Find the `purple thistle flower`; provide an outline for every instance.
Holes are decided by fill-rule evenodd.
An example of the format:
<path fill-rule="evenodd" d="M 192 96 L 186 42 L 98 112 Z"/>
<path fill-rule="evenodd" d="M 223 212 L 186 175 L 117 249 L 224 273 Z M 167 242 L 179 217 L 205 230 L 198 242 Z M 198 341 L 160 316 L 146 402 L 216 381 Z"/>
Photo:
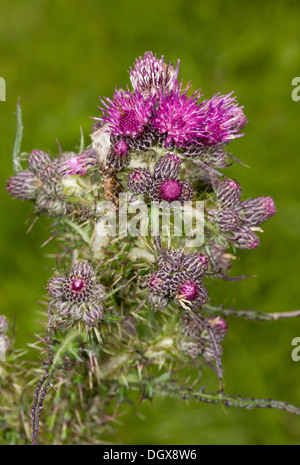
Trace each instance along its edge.
<path fill-rule="evenodd" d="M 230 208 L 234 208 L 237 206 L 241 196 L 241 188 L 239 184 L 235 181 L 228 178 L 218 183 L 215 189 L 215 192 L 218 200 L 223 207 Z"/>
<path fill-rule="evenodd" d="M 201 280 L 192 278 L 189 273 L 185 272 L 176 272 L 172 277 L 170 283 L 170 291 L 174 298 L 178 300 L 181 304 L 181 301 L 187 302 L 192 308 L 200 308 L 204 305 L 208 298 L 208 293 Z"/>
<path fill-rule="evenodd" d="M 165 200 L 171 202 L 178 200 L 181 196 L 182 190 L 181 182 L 175 179 L 167 179 L 165 180 L 158 180 L 153 183 L 150 190 L 150 195 L 152 200 Z"/>
<path fill-rule="evenodd" d="M 141 135 L 149 122 L 152 114 L 153 102 L 153 97 L 145 101 L 141 93 L 136 93 L 133 95 L 128 91 L 120 90 L 115 92 L 114 100 L 110 99 L 111 98 L 100 99 L 103 106 L 103 108 L 99 107 L 103 113 L 103 118 L 96 118 L 108 123 L 112 136 L 117 136 L 135 138 Z"/>
<path fill-rule="evenodd" d="M 248 199 L 244 201 L 240 202 L 237 208 L 239 215 L 242 220 L 244 224 L 251 226 L 257 226 L 264 222 L 273 216 L 276 212 L 276 207 L 274 201 L 271 197 L 260 197 L 253 199 Z"/>
<path fill-rule="evenodd" d="M 228 142 L 233 139 L 245 135 L 237 133 L 246 125 L 247 121 L 243 112 L 242 107 L 239 107 L 235 97 L 231 97 L 232 93 L 225 95 L 216 94 L 210 99 L 203 102 L 200 107 L 199 112 L 202 122 L 199 128 L 201 132 L 198 143 L 206 145 L 216 145 Z"/>
<path fill-rule="evenodd" d="M 193 187 L 186 181 L 181 181 L 177 179 L 179 174 L 180 168 L 179 158 L 173 154 L 169 154 L 159 159 L 154 168 L 154 181 L 150 188 L 149 193 L 152 201 L 164 201 L 171 202 L 176 201 L 183 202 L 192 199 L 194 194 Z"/>
<path fill-rule="evenodd" d="M 168 95 L 161 94 L 159 104 L 156 110 L 156 114 L 153 120 L 153 125 L 164 138 L 164 145 L 166 148 L 174 144 L 178 147 L 187 147 L 192 144 L 197 143 L 202 134 L 199 130 L 199 128 L 201 121 L 201 115 L 199 115 L 199 108 L 198 101 L 201 96 L 200 90 L 196 90 L 191 97 L 187 97 L 187 92 L 190 87 L 188 85 L 184 92 L 181 95 L 181 87 Z"/>
<path fill-rule="evenodd" d="M 61 165 L 57 170 L 61 177 L 66 177 L 77 174 L 84 175 L 88 169 L 94 168 L 98 166 L 97 153 L 91 148 L 87 148 L 89 149 L 84 150 L 81 154 L 74 157 L 69 158 L 58 165 Z"/>
<path fill-rule="evenodd" d="M 96 277 L 92 266 L 87 262 L 79 262 L 73 266 L 72 270 L 68 276 L 58 276 L 51 279 L 48 284 L 47 288 L 50 294 L 55 300 L 52 305 L 60 315 L 66 318 L 79 319 L 81 318 L 87 326 L 94 326 L 103 318 L 103 310 L 100 301 L 105 297 L 105 290 L 102 285 L 96 283 Z"/>
<path fill-rule="evenodd" d="M 165 64 L 163 55 L 160 60 L 151 52 L 145 52 L 144 56 L 136 60 L 133 68 L 130 68 L 130 80 L 134 91 L 142 94 L 145 99 L 157 95 L 161 92 L 165 94 L 169 93 L 173 90 L 178 88 L 179 84 L 177 79 L 179 67 L 179 59 L 177 64 L 177 68 L 175 70 L 172 64 Z"/>
<path fill-rule="evenodd" d="M 180 169 L 180 160 L 175 154 L 168 154 L 159 159 L 154 168 L 154 179 L 153 179 L 149 170 L 142 168 L 138 168 L 130 172 L 127 179 L 127 183 L 130 190 L 136 194 L 149 193 L 151 200 L 172 202 L 177 200 L 181 202 L 192 199 L 194 194 L 191 184 L 186 181 L 181 181 L 177 179 Z"/>
<path fill-rule="evenodd" d="M 189 280 L 185 281 L 179 286 L 177 291 L 178 291 L 179 298 L 181 298 L 181 296 L 186 300 L 191 300 L 189 301 L 195 300 L 198 294 L 198 288 L 196 283 L 192 280 Z"/>
<path fill-rule="evenodd" d="M 124 156 L 128 154 L 129 149 L 128 145 L 124 139 L 119 139 L 115 142 L 114 147 L 114 149 L 115 153 L 119 156 Z"/>

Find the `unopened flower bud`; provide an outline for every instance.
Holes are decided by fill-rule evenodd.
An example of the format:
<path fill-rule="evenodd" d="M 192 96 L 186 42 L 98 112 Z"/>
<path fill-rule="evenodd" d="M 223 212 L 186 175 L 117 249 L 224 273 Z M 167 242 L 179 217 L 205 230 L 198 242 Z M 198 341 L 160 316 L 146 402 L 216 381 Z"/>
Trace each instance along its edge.
<path fill-rule="evenodd" d="M 216 245 L 214 245 L 210 247 L 210 251 L 209 252 L 211 265 L 214 271 L 218 272 L 223 271 L 230 269 L 232 265 L 231 260 L 236 258 L 232 255 L 227 253 L 224 247 Z"/>
<path fill-rule="evenodd" d="M 163 295 L 167 295 L 169 291 L 169 287 L 170 277 L 168 273 L 164 271 L 156 271 L 149 276 L 147 282 L 147 286 L 152 293 Z"/>
<path fill-rule="evenodd" d="M 216 352 L 214 344 L 212 342 L 208 342 L 202 354 L 202 355 L 206 361 L 210 362 L 215 360 L 216 358 Z M 221 356 L 223 352 L 222 346 L 217 341 L 217 346 L 218 354 Z"/>
<path fill-rule="evenodd" d="M 67 279 L 63 276 L 58 276 L 50 279 L 50 280 L 47 287 L 48 291 L 53 298 L 58 299 L 62 298 L 64 295 L 63 287 Z"/>
<path fill-rule="evenodd" d="M 28 159 L 28 165 L 30 170 L 36 173 L 37 173 L 42 170 L 45 166 L 50 164 L 51 163 L 51 159 L 49 155 L 45 152 L 40 150 L 34 150 L 29 154 Z"/>
<path fill-rule="evenodd" d="M 154 175 L 155 179 L 160 179 L 164 180 L 169 179 L 177 179 L 180 171 L 181 165 L 181 160 L 176 154 L 170 153 L 163 156 L 159 159 L 154 168 Z"/>
<path fill-rule="evenodd" d="M 213 168 L 220 169 L 225 168 L 227 164 L 227 154 L 222 148 L 218 147 L 203 152 L 203 153 L 200 158 L 201 161 L 207 165 Z"/>
<path fill-rule="evenodd" d="M 182 256 L 182 253 L 174 250 L 165 250 L 163 255 L 160 255 L 158 259 L 158 266 L 160 269 L 165 271 L 169 273 L 172 272 L 177 271 L 179 268 Z"/>
<path fill-rule="evenodd" d="M 160 294 L 156 294 L 153 292 L 149 292 L 148 297 L 147 296 L 149 304 L 155 309 L 153 310 L 161 310 L 167 307 L 169 303 L 169 298 L 165 296 Z"/>
<path fill-rule="evenodd" d="M 96 303 L 86 303 L 82 305 L 81 304 L 82 316 L 82 320 L 88 327 L 92 327 L 96 326 L 100 323 L 103 318 L 103 309 L 100 304 Z"/>
<path fill-rule="evenodd" d="M 40 182 L 33 172 L 29 170 L 25 170 L 18 173 L 10 178 L 7 184 L 7 189 L 10 195 L 14 196 L 13 197 L 25 200 L 31 200 L 35 199 L 37 194 Z"/>
<path fill-rule="evenodd" d="M 259 225 L 267 220 L 271 217 L 276 213 L 276 207 L 274 201 L 271 197 L 259 197 L 257 198 L 251 199 L 241 202 L 238 206 L 239 215 L 244 223 L 250 226 L 255 226 Z"/>
<path fill-rule="evenodd" d="M 236 207 L 240 199 L 241 195 L 241 189 L 240 185 L 236 181 L 229 179 L 225 179 L 218 184 L 215 191 L 218 200 L 222 206 L 228 208 L 232 208 Z"/>
<path fill-rule="evenodd" d="M 260 242 L 258 237 L 257 236 L 249 227 L 245 226 L 241 226 L 233 233 L 233 237 L 229 238 L 228 239 L 233 242 L 234 246 L 240 249 L 246 249 L 244 250 L 253 249 L 259 246 Z"/>
<path fill-rule="evenodd" d="M 197 279 L 204 275 L 204 274 L 207 270 L 208 266 L 208 261 L 207 257 L 201 254 L 195 253 L 191 254 L 190 254 L 183 257 L 181 266 L 186 271 L 195 279 Z"/>
<path fill-rule="evenodd" d="M 66 215 L 68 211 L 68 204 L 63 200 L 59 198 L 52 198 L 43 188 L 38 194 L 36 201 L 36 205 L 39 211 L 41 211 L 46 214 L 50 216 L 57 217 Z"/>
<path fill-rule="evenodd" d="M 128 174 L 127 183 L 129 190 L 135 193 L 136 194 L 142 194 L 146 193 L 149 189 L 153 181 L 150 171 L 144 168 L 138 168 L 133 170 Z"/>
<path fill-rule="evenodd" d="M 234 230 L 238 227 L 239 221 L 238 215 L 235 210 L 229 209 L 225 209 L 221 210 L 210 210 L 208 213 L 208 219 L 213 223 L 217 224 L 221 232 L 233 231 Z"/>
<path fill-rule="evenodd" d="M 200 355 L 201 355 L 203 349 L 202 348 L 201 344 L 198 343 L 200 342 L 193 341 L 189 341 L 184 339 L 180 339 L 178 343 L 178 348 L 181 353 L 193 359 L 195 359 Z"/>
<path fill-rule="evenodd" d="M 74 265 L 72 271 L 73 275 L 77 275 L 82 277 L 87 276 L 85 277 L 89 276 L 89 277 L 94 275 L 94 270 L 92 266 L 86 261 L 81 261 L 83 262 L 79 262 Z"/>
<path fill-rule="evenodd" d="M 219 342 L 223 340 L 227 334 L 228 330 L 228 326 L 225 320 L 220 317 L 218 317 L 211 319 L 207 319 L 207 321 L 214 334 L 214 336 L 217 342 Z"/>

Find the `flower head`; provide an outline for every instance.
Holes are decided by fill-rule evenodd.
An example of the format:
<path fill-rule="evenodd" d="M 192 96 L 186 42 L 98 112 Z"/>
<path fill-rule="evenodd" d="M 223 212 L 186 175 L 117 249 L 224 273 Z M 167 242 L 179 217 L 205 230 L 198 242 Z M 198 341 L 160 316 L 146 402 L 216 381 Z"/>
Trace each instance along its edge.
<path fill-rule="evenodd" d="M 165 64 L 163 55 L 159 60 L 152 52 L 145 52 L 144 56 L 137 58 L 133 68 L 130 68 L 130 80 L 134 91 L 137 91 L 142 94 L 144 98 L 148 98 L 152 96 L 157 95 L 160 93 L 166 94 L 175 89 L 179 86 L 177 78 L 178 77 L 179 63 L 179 59 L 175 70 L 174 67 L 171 63 Z"/>
<path fill-rule="evenodd" d="M 178 147 L 186 147 L 191 144 L 197 143 L 198 139 L 202 135 L 199 130 L 199 126 L 201 122 L 201 116 L 199 113 L 199 106 L 198 101 L 201 95 L 200 89 L 198 90 L 190 97 L 187 96 L 187 92 L 190 86 L 188 86 L 182 94 L 180 88 L 167 95 L 161 94 L 158 106 L 156 110 L 156 115 L 153 120 L 153 126 L 157 129 L 159 134 L 164 136 L 164 146 L 168 147 L 174 144 Z"/>
<path fill-rule="evenodd" d="M 192 278 L 190 274 L 184 271 L 180 272 L 174 273 L 170 282 L 170 291 L 172 296 L 181 304 L 184 302 L 188 304 L 193 308 L 200 308 L 204 305 L 208 298 L 208 293 L 201 280 Z"/>
<path fill-rule="evenodd" d="M 177 180 L 180 172 L 181 160 L 177 155 L 170 153 L 160 158 L 154 167 L 154 180 L 149 170 L 142 168 L 136 168 L 130 172 L 127 179 L 128 187 L 136 194 L 148 193 L 152 201 L 162 201 L 171 202 L 176 201 L 183 202 L 192 199 L 194 194 L 191 184 L 186 181 Z"/>
<path fill-rule="evenodd" d="M 101 302 L 105 295 L 105 291 L 102 285 L 97 283 L 95 274 L 91 265 L 87 262 L 79 262 L 73 266 L 72 270 L 68 276 L 58 276 L 51 279 L 48 284 L 48 291 L 54 300 L 52 304 L 59 315 L 68 318 L 77 320 L 81 319 L 89 326 L 93 326 L 99 323 L 103 316 L 103 310 Z"/>
<path fill-rule="evenodd" d="M 57 172 L 63 177 L 67 177 L 76 174 L 84 175 L 88 169 L 96 167 L 98 165 L 97 154 L 92 148 L 88 148 L 78 155 L 74 157 L 69 158 L 61 163 L 59 169 L 58 167 Z"/>
<path fill-rule="evenodd" d="M 216 145 L 228 142 L 233 139 L 245 135 L 237 133 L 246 125 L 247 121 L 242 109 L 244 107 L 239 107 L 235 97 L 232 97 L 232 93 L 225 95 L 217 94 L 202 103 L 199 109 L 199 115 L 201 118 L 201 122 L 200 127 L 201 135 L 198 142 L 205 145 Z"/>
<path fill-rule="evenodd" d="M 107 123 L 108 123 L 112 136 L 118 136 L 134 138 L 142 134 L 151 117 L 153 105 L 153 99 L 144 100 L 143 96 L 139 93 L 132 94 L 128 91 L 120 90 L 114 94 L 116 95 L 113 100 L 109 98 L 100 99 L 103 107 L 99 107 L 103 113 L 103 117 L 99 119 Z"/>

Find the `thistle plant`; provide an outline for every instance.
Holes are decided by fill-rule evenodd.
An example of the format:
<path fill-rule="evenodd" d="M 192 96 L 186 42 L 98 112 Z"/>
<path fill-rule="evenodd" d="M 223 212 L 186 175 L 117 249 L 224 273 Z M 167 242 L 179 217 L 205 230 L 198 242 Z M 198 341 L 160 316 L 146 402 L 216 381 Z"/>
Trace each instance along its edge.
<path fill-rule="evenodd" d="M 264 320 L 299 316 L 299 312 L 268 314 L 252 311 L 237 311 L 214 305 L 206 283 L 211 279 L 236 280 L 246 278 L 230 276 L 232 262 L 239 249 L 251 250 L 258 247 L 261 225 L 276 213 L 275 203 L 270 196 L 245 199 L 240 184 L 226 176 L 226 168 L 237 159 L 225 150 L 232 139 L 242 137 L 247 120 L 233 93 L 204 99 L 200 89 L 193 91 L 179 80 L 179 59 L 176 66 L 148 51 L 129 70 L 131 86 L 125 90 L 116 87 L 113 96 L 100 98 L 99 112 L 94 117 L 90 144 L 85 147 L 82 135 L 79 153 L 65 152 L 60 147 L 55 157 L 35 148 L 28 154 L 21 153 L 20 146 L 22 133 L 21 110 L 17 106 L 18 126 L 13 156 L 15 173 L 8 181 L 7 190 L 13 197 L 32 202 L 35 217 L 43 214 L 52 218 L 52 233 L 59 245 L 52 276 L 45 285 L 48 297 L 45 306 L 45 332 L 35 344 L 43 365 L 28 367 L 25 379 L 22 370 L 14 370 L 18 353 L 10 347 L 6 372 L 2 374 L 5 396 L 10 399 L 10 411 L 6 415 L 3 439 L 14 437 L 17 443 L 61 444 L 103 443 L 114 431 L 114 424 L 133 390 L 143 399 L 161 395 L 244 408 L 276 408 L 300 415 L 298 407 L 269 399 L 243 398 L 226 393 L 223 388 L 222 343 L 230 327 L 230 316 Z M 205 365 L 218 381 L 216 392 L 205 392 L 201 372 Z M 197 374 L 188 385 L 184 380 L 186 372 L 196 367 Z M 7 331 L 8 321 L 0 316 L 0 335 Z M 12 386 L 23 386 L 23 397 L 13 392 Z M 7 382 L 12 376 L 15 380 L 11 385 Z"/>

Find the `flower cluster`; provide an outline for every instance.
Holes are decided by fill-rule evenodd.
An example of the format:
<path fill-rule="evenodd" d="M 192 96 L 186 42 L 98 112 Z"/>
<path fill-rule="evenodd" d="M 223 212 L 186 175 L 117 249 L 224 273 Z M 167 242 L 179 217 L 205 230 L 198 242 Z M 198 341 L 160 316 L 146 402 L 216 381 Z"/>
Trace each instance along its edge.
<path fill-rule="evenodd" d="M 33 200 L 37 211 L 50 216 L 64 216 L 68 211 L 68 205 L 63 196 L 63 188 L 60 182 L 60 179 L 56 172 L 56 170 L 60 159 L 51 159 L 49 155 L 43 151 L 39 150 L 33 150 L 28 157 L 28 169 L 17 173 L 8 180 L 7 187 L 9 194 L 16 198 L 24 200 Z"/>
<path fill-rule="evenodd" d="M 48 289 L 49 293 L 53 299 L 50 303 L 51 310 L 58 316 L 67 320 L 77 321 L 82 320 L 88 327 L 97 326 L 103 317 L 103 308 L 102 301 L 105 296 L 105 289 L 101 284 L 97 283 L 97 279 L 93 267 L 87 262 L 79 262 L 74 265 L 68 276 L 58 276 L 51 279 L 48 284 Z"/>
<path fill-rule="evenodd" d="M 241 189 L 240 184 L 233 180 L 229 179 L 225 179 L 217 184 L 215 191 L 218 203 L 218 208 L 209 210 L 208 215 L 209 221 L 217 225 L 221 233 L 238 248 L 243 249 L 251 249 L 256 248 L 259 244 L 259 238 L 254 232 L 255 228 L 270 218 L 276 213 L 276 209 L 274 201 L 271 197 L 260 197 L 243 201 L 240 200 L 241 196 Z"/>
<path fill-rule="evenodd" d="M 193 189 L 190 183 L 186 181 L 182 181 L 178 180 L 181 166 L 181 159 L 176 154 L 168 153 L 160 158 L 155 165 L 153 178 L 149 170 L 142 168 L 137 168 L 129 172 L 127 182 L 128 187 L 134 194 L 149 194 L 152 201 L 162 201 L 171 202 L 175 201 L 184 202 L 192 199 L 194 194 Z"/>
<path fill-rule="evenodd" d="M 102 117 L 93 119 L 107 126 L 106 130 L 113 139 L 120 138 L 124 140 L 130 149 L 146 151 L 155 146 L 175 150 L 189 158 L 201 158 L 203 162 L 215 166 L 224 166 L 225 155 L 223 148 L 230 140 L 243 135 L 239 132 L 245 125 L 247 121 L 243 112 L 232 93 L 224 95 L 216 94 L 210 99 L 202 100 L 202 92 L 198 89 L 189 96 L 190 84 L 184 90 L 178 81 L 179 59 L 176 69 L 171 63 L 165 64 L 163 56 L 159 59 L 151 52 L 146 52 L 144 56 L 139 58 L 130 70 L 130 80 L 134 91 L 117 89 L 112 98 L 101 98 L 101 105 Z"/>
<path fill-rule="evenodd" d="M 149 275 L 147 281 L 147 286 L 149 290 L 148 300 L 154 309 L 161 309 L 166 307 L 169 303 L 170 299 L 174 299 L 184 308 L 187 306 L 193 309 L 200 309 L 208 299 L 208 293 L 203 283 L 202 278 L 208 268 L 209 260 L 203 254 L 194 253 L 186 255 L 175 250 L 169 250 L 159 257 L 157 264 L 158 270 Z"/>

